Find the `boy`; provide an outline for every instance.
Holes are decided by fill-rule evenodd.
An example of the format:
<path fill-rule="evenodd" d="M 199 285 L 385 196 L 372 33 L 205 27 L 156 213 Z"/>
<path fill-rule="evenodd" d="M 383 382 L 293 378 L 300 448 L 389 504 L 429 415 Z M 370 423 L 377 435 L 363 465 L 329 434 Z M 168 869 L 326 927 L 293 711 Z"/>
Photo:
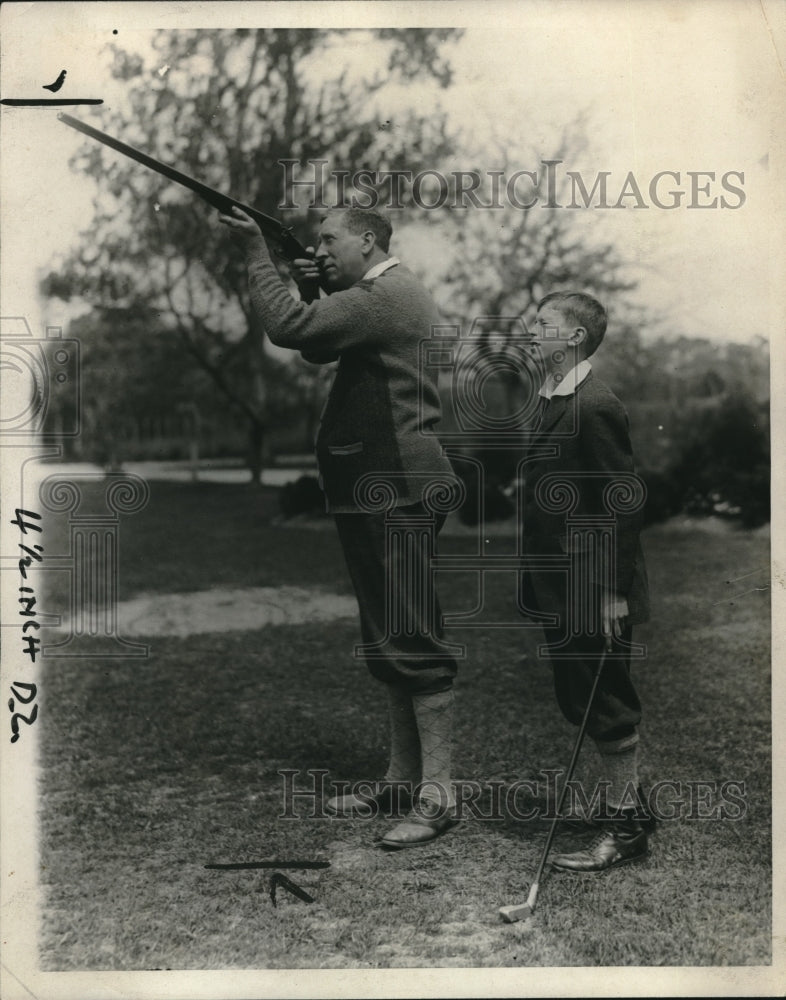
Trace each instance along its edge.
<path fill-rule="evenodd" d="M 626 412 L 617 397 L 593 373 L 589 359 L 602 343 L 607 323 L 606 311 L 598 301 L 582 292 L 551 293 L 539 303 L 535 326 L 535 341 L 540 347 L 546 378 L 540 390 L 540 412 L 532 438 L 526 472 L 524 527 L 524 548 L 527 556 L 550 556 L 563 565 L 570 547 L 582 549 L 581 535 L 568 537 L 566 503 L 549 501 L 546 476 L 557 476 L 572 496 L 571 518 L 584 517 L 588 526 L 615 513 L 615 544 L 609 549 L 574 553 L 573 579 L 567 579 L 563 568 L 528 568 L 524 575 L 524 608 L 557 617 L 555 624 L 544 626 L 558 703 L 564 716 L 576 726 L 581 723 L 600 656 L 607 643 L 610 647 L 588 722 L 587 731 L 601 757 L 601 778 L 607 783 L 608 820 L 586 850 L 552 857 L 553 867 L 574 872 L 597 872 L 647 856 L 648 851 L 637 769 L 641 705 L 630 675 L 630 645 L 633 625 L 648 619 L 648 586 L 640 538 L 641 504 L 627 504 L 637 510 L 610 509 L 610 487 L 630 485 L 634 467 Z"/>

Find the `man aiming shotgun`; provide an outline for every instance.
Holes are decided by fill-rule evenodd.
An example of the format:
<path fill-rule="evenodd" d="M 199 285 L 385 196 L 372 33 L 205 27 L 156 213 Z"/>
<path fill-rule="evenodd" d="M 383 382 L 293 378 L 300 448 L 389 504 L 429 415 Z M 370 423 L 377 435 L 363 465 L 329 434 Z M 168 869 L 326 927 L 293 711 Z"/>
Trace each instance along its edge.
<path fill-rule="evenodd" d="M 252 305 L 272 344 L 301 351 L 310 361 L 340 361 L 322 419 L 316 445 L 323 488 L 336 525 L 359 605 L 362 635 L 366 646 L 382 645 L 385 653 L 367 660 L 372 675 L 384 685 L 389 709 L 391 749 L 388 773 L 365 793 L 336 796 L 327 803 L 330 810 L 341 815 L 365 814 L 393 805 L 398 789 L 416 789 L 410 814 L 383 837 L 382 846 L 393 849 L 412 847 L 434 840 L 452 825 L 455 802 L 450 776 L 454 661 L 441 644 L 440 614 L 428 565 L 429 551 L 422 527 L 430 518 L 424 503 L 424 484 L 453 480 L 452 469 L 433 430 L 442 413 L 436 387 L 421 370 L 419 347 L 438 319 L 433 301 L 410 271 L 388 252 L 392 228 L 386 216 L 372 209 L 332 210 L 322 222 L 315 259 L 301 258 L 293 263 L 294 277 L 305 294 L 321 280 L 330 294 L 314 302 L 295 301 L 277 273 L 261 230 L 245 212 L 237 208 L 219 217 L 242 246 L 247 260 Z M 372 513 L 361 503 L 356 487 L 369 473 L 390 484 L 392 511 Z M 407 537 L 418 540 L 408 552 L 387 546 L 386 518 L 413 529 Z M 390 635 L 390 618 L 412 623 L 406 634 Z M 412 580 L 424 581 L 424 593 L 415 593 Z M 436 621 L 429 621 L 428 608 L 436 608 Z M 389 588 L 390 580 L 402 580 L 402 586 Z M 437 533 L 445 516 L 436 520 Z"/>
<path fill-rule="evenodd" d="M 368 660 L 371 673 L 385 685 L 390 716 L 391 754 L 387 775 L 367 794 L 337 796 L 327 804 L 336 813 L 350 815 L 409 801 L 413 812 L 385 836 L 382 842 L 388 848 L 412 847 L 436 838 L 452 825 L 455 801 L 450 779 L 454 662 L 441 643 L 440 615 L 427 562 L 429 553 L 421 525 L 432 518 L 423 506 L 424 484 L 454 478 L 433 428 L 441 416 L 438 392 L 421 371 L 419 346 L 438 319 L 433 301 L 413 275 L 388 252 L 392 226 L 379 212 L 355 209 L 333 213 L 323 222 L 317 254 L 302 246 L 281 223 L 66 114 L 58 116 L 66 124 L 195 192 L 222 213 L 220 218 L 241 245 L 247 258 L 252 305 L 272 343 L 298 351 L 314 363 L 340 362 L 323 418 L 317 445 L 322 484 L 335 521 L 359 604 L 364 643 L 387 643 L 385 655 Z M 392 515 L 398 525 L 412 524 L 418 545 L 403 556 L 386 550 L 386 513 L 370 513 L 360 506 L 354 491 L 358 481 L 368 473 L 389 477 L 396 490 Z M 295 302 L 271 260 L 267 239 L 290 261 L 302 300 Z M 402 575 L 425 581 L 424 592 L 414 595 L 406 585 L 388 594 L 388 582 Z M 389 639 L 389 615 L 412 624 L 412 633 L 401 636 L 399 648 Z M 419 788 L 422 793 L 413 797 L 401 791 Z M 445 518 L 436 517 L 437 534 Z"/>

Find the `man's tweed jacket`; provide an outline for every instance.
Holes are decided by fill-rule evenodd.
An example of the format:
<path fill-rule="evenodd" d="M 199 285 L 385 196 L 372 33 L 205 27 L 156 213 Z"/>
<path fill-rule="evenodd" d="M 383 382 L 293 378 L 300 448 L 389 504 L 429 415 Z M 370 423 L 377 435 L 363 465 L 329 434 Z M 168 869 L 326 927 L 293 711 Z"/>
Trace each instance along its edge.
<path fill-rule="evenodd" d="M 604 488 L 617 478 L 634 473 L 634 468 L 627 413 L 616 395 L 590 372 L 572 395 L 552 397 L 544 413 L 538 433 L 533 437 L 530 450 L 533 459 L 525 466 L 526 494 L 524 541 L 526 553 L 556 554 L 567 552 L 566 513 L 546 510 L 536 497 L 537 485 L 545 475 L 556 474 L 572 481 L 580 497 L 573 515 L 608 515 L 603 499 Z M 642 524 L 642 512 L 640 507 L 633 512 L 616 514 L 616 546 L 613 571 L 616 592 L 627 598 L 629 609 L 628 625 L 649 620 L 649 602 L 647 576 L 639 535 Z M 533 596 L 541 611 L 565 614 L 566 596 L 564 574 L 536 570 L 525 575 L 525 602 Z M 547 445 L 559 445 L 557 457 L 536 457 L 536 451 Z"/>
<path fill-rule="evenodd" d="M 309 304 L 293 299 L 267 255 L 260 254 L 249 261 L 249 281 L 252 303 L 271 342 L 313 356 L 340 357 L 338 368 L 323 414 L 316 444 L 322 484 L 330 512 L 349 512 L 361 509 L 355 491 L 356 482 L 367 473 L 379 473 L 394 485 L 397 507 L 421 501 L 424 486 L 429 477 L 452 477 L 451 467 L 433 430 L 442 413 L 436 387 L 419 362 L 419 343 L 430 336 L 432 324 L 439 322 L 432 298 L 409 270 L 397 263 L 372 280 L 363 279 L 350 287 Z"/>

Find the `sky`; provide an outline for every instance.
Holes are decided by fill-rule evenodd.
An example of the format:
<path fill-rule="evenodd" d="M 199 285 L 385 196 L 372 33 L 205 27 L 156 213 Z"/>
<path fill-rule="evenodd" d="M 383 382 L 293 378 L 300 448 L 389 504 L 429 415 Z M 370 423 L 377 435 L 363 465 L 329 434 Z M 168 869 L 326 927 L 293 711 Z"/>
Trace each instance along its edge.
<path fill-rule="evenodd" d="M 632 196 L 618 209 L 581 209 L 575 212 L 577 227 L 591 236 L 611 238 L 641 284 L 636 298 L 657 320 L 657 331 L 742 341 L 771 333 L 784 312 L 775 271 L 782 230 L 776 223 L 783 201 L 777 175 L 783 157 L 774 137 L 784 105 L 783 80 L 769 20 L 777 11 L 768 5 L 739 0 L 681 3 L 618 0 L 492 3 L 422 4 L 245 4 L 197 5 L 190 19 L 168 4 L 5 4 L 3 9 L 2 96 L 49 96 L 40 88 L 68 68 L 62 97 L 102 96 L 106 104 L 122 109 L 127 96 L 109 72 L 109 41 L 148 53 L 151 27 L 234 26 L 256 11 L 255 24 L 316 23 L 353 28 L 382 23 L 464 26 L 466 35 L 448 49 L 455 81 L 446 91 L 430 86 L 382 90 L 380 113 L 392 116 L 414 98 L 421 109 L 444 107 L 453 123 L 481 150 L 482 169 L 500 168 L 500 148 L 522 169 L 536 170 L 554 152 L 561 127 L 585 112 L 589 148 L 560 169 L 578 171 L 590 189 L 599 171 L 608 171 L 609 202 L 614 204 L 631 174 L 650 208 L 635 208 Z M 3 206 L 0 287 L 4 315 L 29 315 L 32 326 L 65 325 L 74 310 L 56 301 L 40 302 L 36 289 L 41 275 L 53 267 L 91 222 L 93 183 L 72 173 L 67 162 L 84 140 L 57 121 L 53 110 L 3 109 L 0 178 Z M 671 211 L 652 206 L 647 187 L 660 171 L 677 171 L 680 183 L 661 182 L 662 199 L 673 186 L 685 192 L 681 206 Z M 734 208 L 691 208 L 689 171 L 714 171 L 709 194 L 695 196 L 701 204 L 723 194 Z M 350 44 L 330 55 L 366 66 L 377 57 L 374 46 Z M 411 237 L 402 245 L 413 265 L 427 267 L 434 247 Z M 745 197 L 722 190 L 721 177 L 726 173 Z M 90 121 L 89 108 L 73 112 Z"/>

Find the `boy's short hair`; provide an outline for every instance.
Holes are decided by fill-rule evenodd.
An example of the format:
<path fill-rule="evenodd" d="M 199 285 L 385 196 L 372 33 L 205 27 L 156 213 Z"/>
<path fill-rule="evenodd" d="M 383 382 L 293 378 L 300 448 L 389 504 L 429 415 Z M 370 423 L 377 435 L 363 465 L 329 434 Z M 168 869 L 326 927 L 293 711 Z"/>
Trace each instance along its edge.
<path fill-rule="evenodd" d="M 586 356 L 593 354 L 599 347 L 604 337 L 607 326 L 607 312 L 601 303 L 590 295 L 578 292 L 553 292 L 541 299 L 537 306 L 538 311 L 546 304 L 559 310 L 568 321 L 584 328 L 587 333 L 586 345 L 587 349 Z"/>
<path fill-rule="evenodd" d="M 353 208 L 336 208 L 331 210 L 330 214 L 335 215 L 341 218 L 347 231 L 356 235 L 370 230 L 375 236 L 377 246 L 384 252 L 388 253 L 392 232 L 392 225 L 389 219 L 376 209 Z"/>

